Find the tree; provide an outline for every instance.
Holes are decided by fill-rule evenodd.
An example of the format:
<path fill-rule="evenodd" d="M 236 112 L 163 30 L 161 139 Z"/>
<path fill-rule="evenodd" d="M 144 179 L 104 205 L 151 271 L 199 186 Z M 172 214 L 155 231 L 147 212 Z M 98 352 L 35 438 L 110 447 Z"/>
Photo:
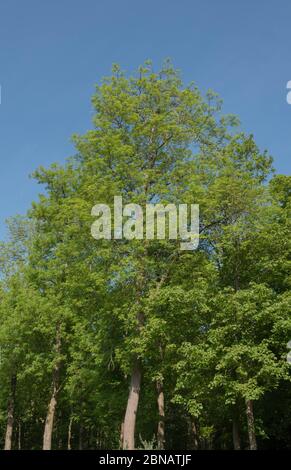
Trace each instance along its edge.
<path fill-rule="evenodd" d="M 210 91 L 204 98 L 194 84 L 185 85 L 170 63 L 166 62 L 157 73 L 148 61 L 130 78 L 117 67 L 97 88 L 92 100 L 94 112 L 93 129 L 81 136 L 74 135 L 76 154 L 63 164 L 35 170 L 34 176 L 45 192 L 32 205 L 27 217 L 10 220 L 10 239 L 0 246 L 1 283 L 0 294 L 0 378 L 0 424 L 6 448 L 52 449 L 133 448 L 253 448 L 267 446 L 268 437 L 275 446 L 290 447 L 287 424 L 283 426 L 274 412 L 274 427 L 267 411 L 272 408 L 280 409 L 280 399 L 290 404 L 290 370 L 286 361 L 286 345 L 291 336 L 289 315 L 290 307 L 290 178 L 280 175 L 271 178 L 271 158 L 256 145 L 253 137 L 237 131 L 237 118 L 221 114 L 221 101 Z M 200 207 L 200 239 L 197 251 L 180 250 L 180 239 L 148 239 L 136 237 L 136 221 L 132 215 L 122 216 L 131 239 L 123 238 L 114 223 L 114 199 L 118 195 L 124 203 L 172 205 L 197 203 Z M 107 204 L 111 210 L 113 239 L 94 239 L 91 234 L 97 211 L 91 209 L 99 203 Z M 169 216 L 165 220 L 165 230 L 168 235 Z M 147 228 L 143 219 L 143 236 Z"/>

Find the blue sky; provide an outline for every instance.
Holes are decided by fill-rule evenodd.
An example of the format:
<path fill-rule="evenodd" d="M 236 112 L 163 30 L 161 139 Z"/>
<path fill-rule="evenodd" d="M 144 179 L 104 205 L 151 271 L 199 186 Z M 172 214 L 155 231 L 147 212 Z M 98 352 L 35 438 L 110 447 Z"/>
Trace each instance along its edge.
<path fill-rule="evenodd" d="M 274 158 L 275 166 L 279 173 L 290 173 L 291 127 L 291 106 L 286 103 L 286 84 L 291 78 L 291 41 L 290 30 L 291 0 L 236 0 L 77 0 L 51 0 L 47 2 L 36 0 L 0 0 L 0 82 L 2 89 L 2 101 L 0 107 L 0 237 L 3 237 L 6 217 L 19 213 L 24 213 L 41 189 L 28 175 L 39 165 L 48 165 L 54 161 L 63 162 L 66 157 L 74 153 L 69 137 L 75 132 L 82 133 L 90 128 L 92 113 L 90 101 L 95 85 L 102 76 L 109 74 L 112 62 L 119 62 L 129 73 L 150 57 L 157 69 L 164 57 L 171 57 L 175 65 L 180 69 L 186 82 L 194 80 L 203 91 L 212 88 L 220 94 L 224 101 L 224 111 L 239 115 L 245 130 L 252 133 L 262 149 L 268 149 Z"/>

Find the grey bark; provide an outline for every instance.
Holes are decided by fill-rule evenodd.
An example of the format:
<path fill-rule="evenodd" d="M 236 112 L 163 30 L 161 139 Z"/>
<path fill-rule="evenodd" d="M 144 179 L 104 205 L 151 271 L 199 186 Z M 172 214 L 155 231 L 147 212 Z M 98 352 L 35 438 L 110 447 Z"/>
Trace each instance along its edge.
<path fill-rule="evenodd" d="M 158 394 L 157 399 L 159 418 L 158 422 L 157 437 L 158 449 L 162 451 L 165 447 L 165 423 L 164 394 L 163 385 L 162 381 L 157 381 L 156 385 Z"/>
<path fill-rule="evenodd" d="M 57 403 L 57 399 L 59 390 L 60 372 L 60 368 L 61 366 L 59 357 L 61 350 L 61 343 L 60 328 L 58 325 L 57 330 L 55 347 L 56 355 L 57 359 L 53 370 L 52 379 L 52 394 L 49 402 L 44 431 L 43 440 L 43 450 L 51 450 L 52 443 L 52 439 L 54 420 Z"/>
<path fill-rule="evenodd" d="M 8 402 L 7 413 L 7 423 L 6 428 L 5 441 L 4 450 L 11 450 L 12 448 L 13 427 L 14 425 L 14 416 L 15 402 L 16 388 L 17 378 L 16 374 L 13 374 L 11 378 L 10 387 L 10 394 Z"/>
<path fill-rule="evenodd" d="M 246 408 L 247 422 L 248 430 L 249 442 L 249 446 L 250 450 L 257 450 L 257 446 L 255 430 L 254 421 L 253 404 L 252 400 L 246 400 Z"/>
<path fill-rule="evenodd" d="M 140 392 L 141 380 L 141 366 L 137 360 L 132 370 L 131 379 L 129 393 L 126 411 L 124 420 L 123 433 L 123 449 L 130 450 L 135 450 L 135 430 L 136 418 L 138 406 Z"/>

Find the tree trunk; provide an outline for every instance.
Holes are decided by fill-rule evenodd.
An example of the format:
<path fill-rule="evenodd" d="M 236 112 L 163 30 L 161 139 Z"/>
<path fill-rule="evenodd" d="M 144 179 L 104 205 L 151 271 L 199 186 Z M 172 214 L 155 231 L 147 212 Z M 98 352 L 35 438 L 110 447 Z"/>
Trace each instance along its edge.
<path fill-rule="evenodd" d="M 72 431 L 72 427 L 73 419 L 74 418 L 70 417 L 68 429 L 68 435 L 67 446 L 67 450 L 71 450 L 71 445 Z"/>
<path fill-rule="evenodd" d="M 17 379 L 16 374 L 13 374 L 11 378 L 10 389 L 10 394 L 8 403 L 7 414 L 7 422 L 5 440 L 4 450 L 11 450 L 12 448 L 12 437 L 13 433 L 14 415 L 15 402 L 16 386 Z"/>
<path fill-rule="evenodd" d="M 135 431 L 136 417 L 138 406 L 140 390 L 141 382 L 141 366 L 137 360 L 132 371 L 130 387 L 127 405 L 124 421 L 123 436 L 123 450 L 135 450 Z"/>
<path fill-rule="evenodd" d="M 18 450 L 21 450 L 21 423 L 19 419 L 18 426 Z"/>
<path fill-rule="evenodd" d="M 199 446 L 199 442 L 198 431 L 196 423 L 194 419 L 192 417 L 191 419 L 191 426 L 192 436 L 193 448 L 194 450 L 198 450 Z"/>
<path fill-rule="evenodd" d="M 78 449 L 81 450 L 83 449 L 83 425 L 82 420 L 81 420 L 79 428 L 79 440 Z"/>
<path fill-rule="evenodd" d="M 43 450 L 51 450 L 52 436 L 53 426 L 54 422 L 54 418 L 57 402 L 55 394 L 53 393 L 52 397 L 51 397 L 48 409 L 45 425 L 45 427 L 43 439 Z"/>
<path fill-rule="evenodd" d="M 159 450 L 163 450 L 165 446 L 165 416 L 164 403 L 164 399 L 163 382 L 159 380 L 158 380 L 156 384 L 157 392 L 158 393 L 157 400 L 159 417 L 157 433 L 157 438 L 158 448 Z"/>
<path fill-rule="evenodd" d="M 56 362 L 53 370 L 52 385 L 52 393 L 48 408 L 45 425 L 43 439 L 43 450 L 51 450 L 52 438 L 54 419 L 57 403 L 57 397 L 59 389 L 60 371 L 60 363 L 59 356 L 61 351 L 61 347 L 60 326 L 58 326 L 57 329 L 55 349 L 57 358 L 56 357 Z"/>
<path fill-rule="evenodd" d="M 257 450 L 257 446 L 256 439 L 254 423 L 253 404 L 252 400 L 246 400 L 246 408 L 247 422 L 248 430 L 249 442 L 250 450 Z"/>
<path fill-rule="evenodd" d="M 234 450 L 240 450 L 241 448 L 240 435 L 239 430 L 238 421 L 236 416 L 234 416 L 232 422 L 232 430 L 233 442 Z"/>

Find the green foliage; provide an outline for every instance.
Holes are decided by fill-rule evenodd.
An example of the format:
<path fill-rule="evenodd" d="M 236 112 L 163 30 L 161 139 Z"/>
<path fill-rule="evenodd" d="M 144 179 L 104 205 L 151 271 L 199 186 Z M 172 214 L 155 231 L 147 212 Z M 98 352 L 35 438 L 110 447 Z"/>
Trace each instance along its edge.
<path fill-rule="evenodd" d="M 232 448 L 232 422 L 238 422 L 243 448 L 248 446 L 245 401 L 254 401 L 255 423 L 260 447 L 290 447 L 290 377 L 290 368 L 286 361 L 286 345 L 291 337 L 290 300 L 290 177 L 279 175 L 272 177 L 272 159 L 255 144 L 254 137 L 237 131 L 238 119 L 221 114 L 222 103 L 213 91 L 203 97 L 195 85 L 185 86 L 170 62 L 166 61 L 157 73 L 148 61 L 130 78 L 115 64 L 111 75 L 98 85 L 93 96 L 93 128 L 84 135 L 74 135 L 76 153 L 66 164 L 37 169 L 33 175 L 46 191 L 32 205 L 27 217 L 17 217 L 9 221 L 9 240 L 0 244 L 1 283 L 0 288 L 0 425 L 4 436 L 12 378 L 17 377 L 15 400 L 13 448 L 20 441 L 23 448 L 40 449 L 55 367 L 60 371 L 53 441 L 53 448 L 66 448 L 69 436 L 71 448 L 119 448 L 121 425 L 125 411 L 131 367 L 136 357 L 141 364 L 143 376 L 137 427 L 140 448 L 155 448 L 158 417 L 155 383 L 164 384 L 166 447 L 171 448 Z M 112 204 L 115 195 L 123 196 L 124 203 L 196 203 L 200 205 L 200 243 L 197 252 L 184 252 L 179 250 L 179 240 L 94 240 L 90 234 L 92 206 L 98 203 Z"/>

